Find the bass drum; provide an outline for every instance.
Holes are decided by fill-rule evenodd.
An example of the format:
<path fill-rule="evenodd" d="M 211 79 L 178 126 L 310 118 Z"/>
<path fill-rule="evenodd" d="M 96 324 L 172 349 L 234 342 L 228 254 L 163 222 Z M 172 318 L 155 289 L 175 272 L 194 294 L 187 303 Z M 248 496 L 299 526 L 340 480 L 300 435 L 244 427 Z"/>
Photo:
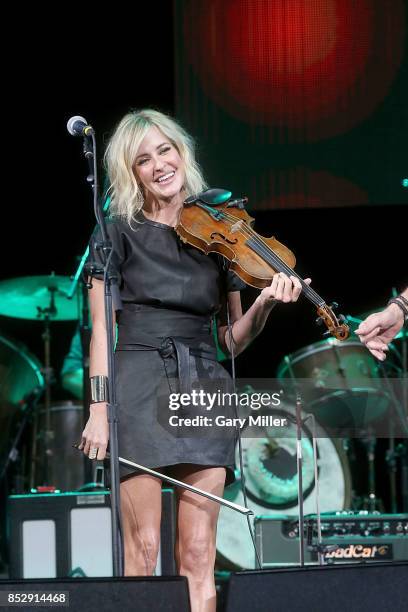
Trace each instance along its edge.
<path fill-rule="evenodd" d="M 0 334 L 0 457 L 2 457 L 8 450 L 12 422 L 17 415 L 19 410 L 19 403 L 28 394 L 33 391 L 36 387 L 44 385 L 44 381 L 41 364 L 37 358 L 28 351 L 25 345 L 12 339 L 4 334 Z"/>
<path fill-rule="evenodd" d="M 296 455 L 296 426 L 289 421 L 285 431 L 287 437 L 278 437 L 275 431 L 268 437 L 270 430 L 258 428 L 255 434 L 246 428 L 241 433 L 245 484 L 248 506 L 254 513 L 254 517 L 249 517 L 252 523 L 255 516 L 263 516 L 278 517 L 298 515 L 299 510 L 297 494 L 298 481 Z M 340 440 L 330 439 L 322 427 L 316 423 L 319 483 L 320 491 L 320 512 L 338 511 L 349 507 L 351 496 L 351 480 L 348 462 Z M 217 531 L 217 563 L 219 568 L 235 570 L 255 568 L 255 554 L 247 523 L 246 517 L 228 508 L 221 506 Z M 311 426 L 304 424 L 302 428 L 303 480 L 304 513 L 308 514 L 316 512 L 316 485 L 314 477 L 314 468 Z M 256 412 L 256 416 L 293 417 L 295 413 L 295 406 L 283 403 L 277 408 L 268 408 Z M 235 503 L 245 506 L 239 473 L 237 481 L 225 489 L 224 498 Z M 236 450 L 236 465 L 240 466 L 238 444 Z"/>

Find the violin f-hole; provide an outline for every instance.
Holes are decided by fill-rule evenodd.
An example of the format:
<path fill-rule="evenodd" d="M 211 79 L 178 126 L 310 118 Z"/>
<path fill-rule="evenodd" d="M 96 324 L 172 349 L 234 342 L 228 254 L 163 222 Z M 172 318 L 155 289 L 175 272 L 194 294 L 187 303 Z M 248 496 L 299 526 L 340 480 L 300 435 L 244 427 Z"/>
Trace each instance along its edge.
<path fill-rule="evenodd" d="M 232 245 L 236 244 L 238 241 L 237 239 L 231 240 L 227 238 L 222 234 L 218 232 L 213 232 L 211 235 L 211 239 L 213 240 L 218 237 L 219 238 L 220 238 L 224 241 Z"/>

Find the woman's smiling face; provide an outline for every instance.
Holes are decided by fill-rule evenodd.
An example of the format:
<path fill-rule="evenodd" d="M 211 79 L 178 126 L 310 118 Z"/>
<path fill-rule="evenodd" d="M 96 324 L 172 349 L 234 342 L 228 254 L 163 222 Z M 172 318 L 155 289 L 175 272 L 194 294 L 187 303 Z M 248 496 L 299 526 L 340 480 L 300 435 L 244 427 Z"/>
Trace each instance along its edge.
<path fill-rule="evenodd" d="M 164 200 L 168 200 L 179 194 L 183 187 L 185 180 L 184 164 L 177 149 L 157 127 L 152 126 L 149 130 L 139 146 L 134 166 L 134 171 L 139 183 L 143 186 L 145 199 L 149 199 L 149 194 L 155 199 Z"/>

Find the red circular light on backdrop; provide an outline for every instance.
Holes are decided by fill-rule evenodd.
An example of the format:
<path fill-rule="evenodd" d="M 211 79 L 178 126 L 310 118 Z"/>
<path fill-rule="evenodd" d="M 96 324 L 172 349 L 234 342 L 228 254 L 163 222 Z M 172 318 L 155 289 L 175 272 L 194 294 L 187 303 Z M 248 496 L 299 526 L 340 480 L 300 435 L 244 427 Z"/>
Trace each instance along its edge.
<path fill-rule="evenodd" d="M 344 207 L 360 206 L 368 203 L 368 194 L 364 189 L 356 185 L 345 177 L 337 176 L 327 171 L 321 170 L 313 170 L 309 168 L 299 166 L 287 171 L 272 170 L 266 175 L 259 177 L 254 177 L 252 188 L 254 196 L 251 206 L 252 210 L 311 208 Z M 266 198 L 260 194 L 258 200 L 258 184 L 266 185 L 271 196 Z"/>
<path fill-rule="evenodd" d="M 187 5 L 184 22 L 185 45 L 194 70 L 206 94 L 234 116 L 252 124 L 267 124 L 289 128 L 287 136 L 289 141 L 317 140 L 346 131 L 371 113 L 386 94 L 401 62 L 404 37 L 404 8 L 402 0 L 393 0 L 392 11 L 387 0 L 295 0 L 194 0 Z"/>

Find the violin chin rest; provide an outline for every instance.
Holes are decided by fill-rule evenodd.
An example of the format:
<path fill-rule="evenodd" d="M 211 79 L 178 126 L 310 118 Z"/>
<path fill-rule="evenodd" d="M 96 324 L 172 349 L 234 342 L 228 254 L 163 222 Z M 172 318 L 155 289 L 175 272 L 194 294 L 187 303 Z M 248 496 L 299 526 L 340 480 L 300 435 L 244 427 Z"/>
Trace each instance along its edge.
<path fill-rule="evenodd" d="M 211 188 L 200 193 L 189 197 L 184 202 L 186 205 L 193 204 L 198 201 L 200 201 L 205 204 L 209 206 L 217 206 L 222 204 L 229 200 L 232 196 L 232 192 L 224 189 L 216 188 Z"/>

